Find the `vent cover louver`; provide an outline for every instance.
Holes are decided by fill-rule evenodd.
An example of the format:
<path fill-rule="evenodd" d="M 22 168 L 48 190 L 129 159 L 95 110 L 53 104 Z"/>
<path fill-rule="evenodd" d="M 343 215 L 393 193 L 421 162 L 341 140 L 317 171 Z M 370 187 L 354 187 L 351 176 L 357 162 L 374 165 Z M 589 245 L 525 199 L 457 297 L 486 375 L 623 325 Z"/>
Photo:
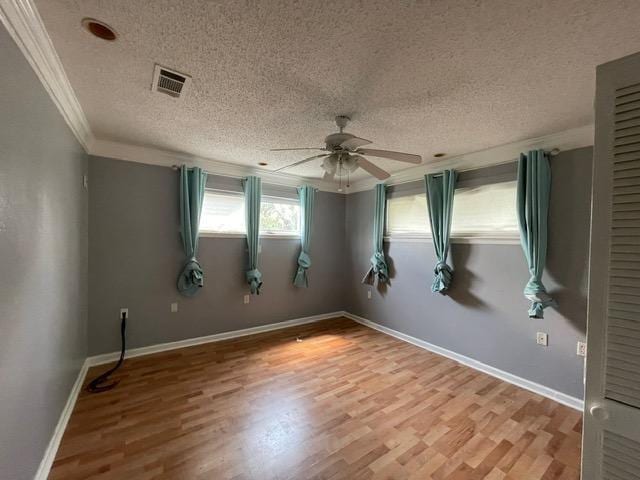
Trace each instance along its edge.
<path fill-rule="evenodd" d="M 152 87 L 152 91 L 164 93 L 175 98 L 179 98 L 185 94 L 191 80 L 189 76 L 156 64 L 155 66 Z"/>

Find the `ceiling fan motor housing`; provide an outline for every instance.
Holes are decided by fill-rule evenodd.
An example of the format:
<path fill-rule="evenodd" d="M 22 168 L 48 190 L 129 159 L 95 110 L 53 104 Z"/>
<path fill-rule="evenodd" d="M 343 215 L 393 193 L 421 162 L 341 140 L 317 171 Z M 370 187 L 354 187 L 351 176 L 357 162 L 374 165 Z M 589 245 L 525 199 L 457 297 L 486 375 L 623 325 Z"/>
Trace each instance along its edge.
<path fill-rule="evenodd" d="M 340 145 L 347 140 L 354 138 L 356 138 L 355 135 L 347 133 L 335 133 L 327 136 L 325 140 L 327 150 L 334 151 L 339 151 L 344 149 Z"/>

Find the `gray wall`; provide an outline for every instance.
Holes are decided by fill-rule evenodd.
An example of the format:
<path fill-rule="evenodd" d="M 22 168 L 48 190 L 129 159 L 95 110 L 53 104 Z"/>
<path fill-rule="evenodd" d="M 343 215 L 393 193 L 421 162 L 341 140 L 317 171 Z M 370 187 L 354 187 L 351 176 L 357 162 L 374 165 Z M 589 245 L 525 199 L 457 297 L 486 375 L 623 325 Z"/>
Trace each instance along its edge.
<path fill-rule="evenodd" d="M 529 303 L 521 294 L 529 275 L 520 245 L 456 244 L 452 245 L 452 258 L 455 271 L 453 285 L 447 296 L 431 293 L 432 269 L 436 262 L 432 243 L 415 243 L 391 242 L 386 244 L 392 272 L 391 286 L 383 290 L 373 289 L 371 301 L 367 299 L 367 288 L 359 282 L 367 269 L 371 250 L 373 192 L 364 192 L 348 196 L 346 217 L 350 276 L 347 310 L 381 324 L 578 398 L 583 396 L 583 358 L 576 355 L 576 342 L 585 338 L 592 151 L 590 147 L 561 153 L 552 160 L 552 184 L 547 268 L 543 279 L 548 290 L 559 302 L 559 309 L 545 309 L 545 319 L 528 319 L 527 312 Z M 545 348 L 537 345 L 535 341 L 537 330 L 549 333 L 549 346 Z"/>
<path fill-rule="evenodd" d="M 82 176 L 86 171 L 86 156 L 31 68 L 4 28 L 0 26 L 0 82 L 2 89 L 0 101 L 0 479 L 23 480 L 34 476 L 87 352 L 87 287 L 87 196 L 82 186 Z"/>
<path fill-rule="evenodd" d="M 370 258 L 372 191 L 348 196 L 318 192 L 312 250 L 311 289 L 297 289 L 290 284 L 299 248 L 298 240 L 264 239 L 260 263 L 265 282 L 262 293 L 245 306 L 241 299 L 247 291 L 242 267 L 246 258 L 245 239 L 201 238 L 199 258 L 206 272 L 206 288 L 195 298 L 181 297 L 174 286 L 184 260 L 178 235 L 177 176 L 171 169 L 92 157 L 89 161 L 23 56 L 5 31 L 0 27 L 0 83 L 4 88 L 0 100 L 0 436 L 0 479 L 30 479 L 35 473 L 85 356 L 118 350 L 118 309 L 130 308 L 129 347 L 137 347 L 245 328 L 343 309 L 577 397 L 582 397 L 582 359 L 575 355 L 575 341 L 583 339 L 585 330 L 591 148 L 565 152 L 554 160 L 549 256 L 545 284 L 561 305 L 557 310 L 547 310 L 545 320 L 527 319 L 528 302 L 521 295 L 528 272 L 519 245 L 453 245 L 454 285 L 448 296 L 433 295 L 429 290 L 435 260 L 430 243 L 392 243 L 387 245 L 393 275 L 391 287 L 366 298 L 367 288 L 359 283 Z M 90 245 L 87 241 L 87 195 L 82 186 L 82 175 L 90 168 L 89 229 Z M 548 331 L 551 345 L 545 349 L 535 344 L 535 331 Z M 179 302 L 179 312 L 170 314 L 171 302 Z"/>
<path fill-rule="evenodd" d="M 90 242 L 89 306 L 90 316 L 89 350 L 91 355 L 119 350 L 119 307 L 129 307 L 128 346 L 133 348 L 268 324 L 289 319 L 341 310 L 344 306 L 345 238 L 345 199 L 343 195 L 317 192 L 311 252 L 313 264 L 310 270 L 310 289 L 299 289 L 292 285 L 299 248 L 299 239 L 263 239 L 259 263 L 265 281 L 260 295 L 251 297 L 250 305 L 243 304 L 243 297 L 248 291 L 244 278 L 246 259 L 246 240 L 242 238 L 200 238 L 198 258 L 205 270 L 205 288 L 193 298 L 182 297 L 176 290 L 176 280 L 185 260 L 178 232 L 178 173 L 168 168 L 146 165 L 90 156 L 89 232 Z M 179 302 L 178 313 L 170 313 L 171 302 Z"/>

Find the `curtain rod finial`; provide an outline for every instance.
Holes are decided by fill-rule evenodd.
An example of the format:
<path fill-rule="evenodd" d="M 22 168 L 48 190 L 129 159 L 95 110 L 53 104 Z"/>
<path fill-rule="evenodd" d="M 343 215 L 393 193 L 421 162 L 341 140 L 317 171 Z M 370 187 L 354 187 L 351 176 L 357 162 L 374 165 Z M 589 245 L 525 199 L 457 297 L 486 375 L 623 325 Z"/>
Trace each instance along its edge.
<path fill-rule="evenodd" d="M 560 153 L 560 149 L 556 148 L 554 148 L 549 151 L 550 156 L 555 156 L 559 154 Z"/>

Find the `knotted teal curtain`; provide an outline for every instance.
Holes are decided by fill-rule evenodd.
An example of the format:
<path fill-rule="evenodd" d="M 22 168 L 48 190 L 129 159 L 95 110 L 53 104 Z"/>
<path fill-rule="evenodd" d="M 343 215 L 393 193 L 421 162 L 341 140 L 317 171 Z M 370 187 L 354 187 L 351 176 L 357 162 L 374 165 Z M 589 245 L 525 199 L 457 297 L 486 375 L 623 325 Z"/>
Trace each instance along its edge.
<path fill-rule="evenodd" d="M 454 170 L 447 170 L 438 174 L 430 174 L 425 176 L 427 203 L 430 219 L 430 224 L 436 256 L 438 261 L 434 269 L 435 276 L 431 288 L 433 293 L 444 293 L 450 286 L 452 279 L 452 269 L 447 263 L 449 248 L 455 186 L 457 175 Z"/>
<path fill-rule="evenodd" d="M 294 285 L 298 287 L 308 287 L 308 282 L 307 271 L 311 264 L 310 251 L 311 233 L 313 217 L 313 213 L 315 192 L 315 188 L 306 185 L 297 189 L 300 201 L 301 215 L 301 250 L 297 262 L 298 266 L 294 281 Z"/>
<path fill-rule="evenodd" d="M 180 293 L 187 296 L 194 296 L 203 285 L 204 273 L 196 257 L 198 243 L 199 225 L 204 195 L 207 174 L 199 168 L 188 169 L 184 164 L 180 170 L 180 232 L 185 254 L 188 260 L 178 278 L 177 287 Z"/>
<path fill-rule="evenodd" d="M 246 272 L 246 280 L 250 287 L 251 294 L 259 294 L 262 283 L 262 275 L 258 268 L 259 233 L 261 200 L 261 179 L 254 176 L 249 176 L 243 181 L 243 185 L 245 198 L 245 208 L 248 254 L 248 269 Z"/>
<path fill-rule="evenodd" d="M 558 305 L 548 294 L 542 282 L 542 275 L 546 261 L 547 245 L 547 230 L 551 177 L 550 165 L 546 153 L 542 150 L 534 150 L 520 156 L 518 167 L 517 196 L 517 210 L 521 242 L 527 262 L 530 274 L 530 278 L 524 290 L 524 295 L 532 302 L 528 313 L 530 318 L 543 318 L 543 311 L 546 307 Z"/>
<path fill-rule="evenodd" d="M 363 283 L 373 285 L 377 277 L 378 283 L 387 283 L 389 279 L 388 267 L 386 261 L 383 250 L 383 242 L 386 200 L 386 188 L 384 184 L 378 184 L 375 188 L 374 223 L 373 228 L 373 238 L 374 252 L 370 260 L 371 266 L 361 282 Z"/>

